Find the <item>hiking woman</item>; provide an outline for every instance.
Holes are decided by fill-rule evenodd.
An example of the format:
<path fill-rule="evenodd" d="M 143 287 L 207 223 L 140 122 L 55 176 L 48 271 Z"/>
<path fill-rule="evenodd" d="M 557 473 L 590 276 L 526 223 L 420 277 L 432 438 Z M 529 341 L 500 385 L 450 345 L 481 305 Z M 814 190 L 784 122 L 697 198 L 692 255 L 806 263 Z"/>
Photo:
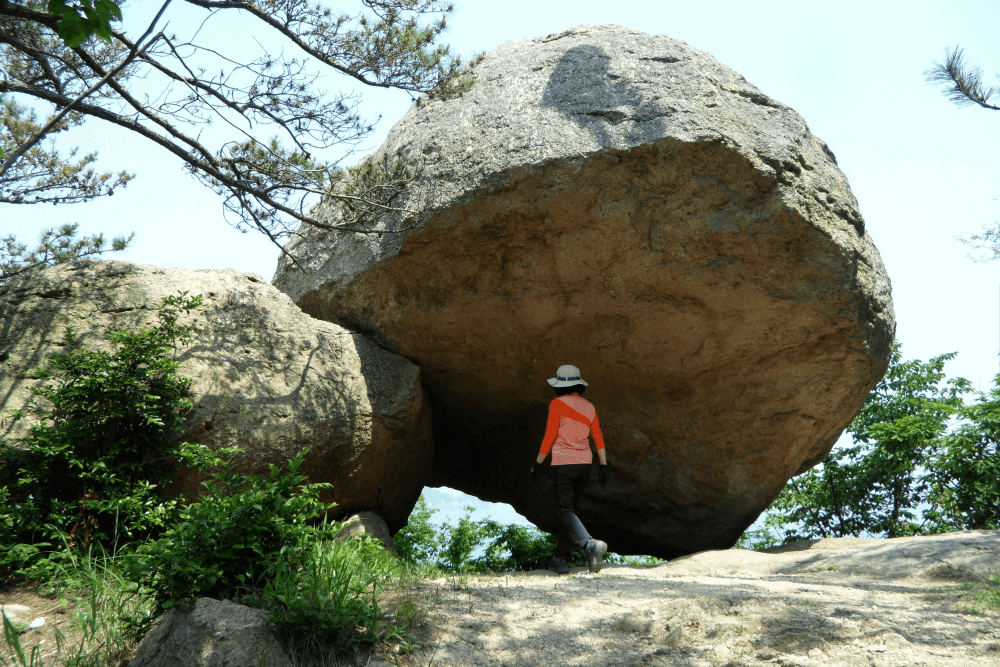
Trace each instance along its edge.
<path fill-rule="evenodd" d="M 599 480 L 602 485 L 606 483 L 609 476 L 604 442 L 595 407 L 581 396 L 588 384 L 583 380 L 579 369 L 572 365 L 559 366 L 555 377 L 547 380 L 558 395 L 550 404 L 546 430 L 536 462 L 531 465 L 531 475 L 535 475 L 540 465 L 551 450 L 553 478 L 556 505 L 561 526 L 556 550 L 549 568 L 560 574 L 569 573 L 568 563 L 573 546 L 582 547 L 585 551 L 590 573 L 600 573 L 607 547 L 605 542 L 591 538 L 577 515 L 579 499 L 590 478 L 592 463 L 592 454 L 587 435 L 593 436 L 600 463 Z"/>

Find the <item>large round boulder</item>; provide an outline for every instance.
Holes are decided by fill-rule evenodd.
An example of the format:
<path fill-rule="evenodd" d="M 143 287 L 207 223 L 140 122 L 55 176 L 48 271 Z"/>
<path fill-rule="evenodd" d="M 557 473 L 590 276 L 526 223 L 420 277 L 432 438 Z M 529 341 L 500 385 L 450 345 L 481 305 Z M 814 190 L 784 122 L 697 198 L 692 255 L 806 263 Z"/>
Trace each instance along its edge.
<path fill-rule="evenodd" d="M 419 495 L 433 458 L 430 415 L 417 366 L 400 356 L 384 350 L 362 335 L 306 315 L 285 295 L 256 275 L 226 270 L 189 270 L 110 262 L 83 261 L 49 268 L 35 276 L 14 279 L 0 287 L 0 410 L 23 408 L 37 382 L 30 372 L 60 351 L 64 330 L 71 326 L 85 349 L 111 351 L 107 337 L 113 330 L 148 328 L 158 323 L 156 307 L 162 298 L 183 291 L 206 298 L 206 305 L 181 316 L 179 323 L 193 327 L 190 345 L 177 347 L 178 373 L 192 379 L 189 399 L 194 403 L 179 437 L 214 449 L 236 445 L 244 451 L 233 459 L 234 469 L 249 474 L 266 474 L 270 464 L 283 465 L 304 447 L 310 447 L 301 471 L 310 481 L 334 484 L 321 499 L 338 503 L 334 518 L 366 510 L 378 512 L 390 527 L 402 528 Z M 204 491 L 196 471 L 182 470 L 174 484 L 191 501 Z M 4 421 L 0 436 L 14 442 L 26 436 L 31 420 Z"/>
<path fill-rule="evenodd" d="M 420 366 L 434 411 L 434 484 L 452 486 L 487 500 L 507 502 L 544 529 L 557 526 L 548 480 L 531 480 L 526 473 L 542 438 L 551 390 L 545 381 L 561 363 L 580 366 L 605 433 L 614 481 L 588 489 L 580 511 L 587 528 L 617 552 L 671 556 L 731 545 L 774 499 L 788 479 L 822 461 L 888 365 L 895 327 L 888 276 L 834 155 L 795 111 L 758 90 L 734 71 L 685 43 L 616 26 L 586 27 L 501 45 L 467 71 L 475 83 L 459 98 L 422 97 L 394 127 L 372 164 L 407 166 L 414 179 L 378 222 L 379 234 L 341 232 L 304 225 L 286 248 L 298 264 L 282 259 L 272 282 L 312 316 L 359 330 Z M 346 223 L 341 205 L 326 201 L 313 212 L 328 227 Z"/>

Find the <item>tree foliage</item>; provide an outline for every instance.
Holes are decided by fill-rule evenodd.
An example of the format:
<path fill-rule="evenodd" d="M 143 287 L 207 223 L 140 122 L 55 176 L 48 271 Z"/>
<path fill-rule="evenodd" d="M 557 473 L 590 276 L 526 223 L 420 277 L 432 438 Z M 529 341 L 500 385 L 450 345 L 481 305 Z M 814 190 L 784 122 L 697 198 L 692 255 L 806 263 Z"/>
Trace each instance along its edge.
<path fill-rule="evenodd" d="M 37 143 L 31 147 L 0 176 L 0 202 L 9 204 L 68 203 L 84 202 L 102 196 L 111 196 L 120 187 L 124 187 L 134 176 L 124 171 L 116 174 L 96 172 L 91 166 L 97 159 L 97 153 L 90 153 L 76 160 L 77 148 L 70 149 L 68 156 L 61 155 L 52 140 L 45 144 Z M 7 155 L 26 142 L 40 130 L 35 112 L 19 104 L 9 97 L 0 96 L 0 151 Z M 82 124 L 84 118 L 79 114 L 71 114 L 53 128 L 50 134 L 55 135 Z"/>
<path fill-rule="evenodd" d="M 292 54 L 270 46 L 253 59 L 227 54 L 195 33 L 185 38 L 154 30 L 143 44 L 116 29 L 102 32 L 103 21 L 113 28 L 118 18 L 107 0 L 25 1 L 0 3 L 0 56 L 7 76 L 0 83 L 0 93 L 75 111 L 66 128 L 83 118 L 99 118 L 153 142 L 182 161 L 188 171 L 222 197 L 227 218 L 240 230 L 256 229 L 278 244 L 301 221 L 330 230 L 370 231 L 376 214 L 397 209 L 395 201 L 413 173 L 393 158 L 345 169 L 327 154 L 330 148 L 353 150 L 374 127 L 357 113 L 358 95 L 347 93 L 327 94 L 316 86 L 323 74 L 334 73 L 366 86 L 404 89 L 414 93 L 457 94 L 471 83 L 459 74 L 460 60 L 438 41 L 452 6 L 439 0 L 364 0 L 357 14 L 338 14 L 321 3 L 304 0 L 186 0 L 186 4 L 205 9 L 205 22 L 232 22 L 248 32 L 280 39 Z M 309 216 L 309 206 L 323 196 L 341 202 L 344 217 L 334 226 Z M 211 123 L 225 127 L 227 132 L 200 132 Z M 154 84 L 161 92 L 145 95 Z M 80 42 L 80 30 L 92 31 Z"/>
<path fill-rule="evenodd" d="M 928 82 L 947 85 L 944 93 L 949 100 L 960 106 L 977 105 L 987 109 L 1000 110 L 1000 106 L 992 104 L 990 100 L 1000 90 L 996 87 L 986 87 L 982 80 L 982 68 L 966 62 L 963 48 L 946 49 L 944 62 L 934 62 L 932 67 L 923 74 Z"/>
<path fill-rule="evenodd" d="M 994 386 L 989 393 L 979 392 L 975 403 L 959 407 L 958 416 L 962 421 L 945 439 L 932 463 L 930 474 L 932 509 L 925 514 L 939 527 L 956 530 L 1000 529 L 1000 376 L 997 376 Z"/>
<path fill-rule="evenodd" d="M 60 18 L 56 32 L 66 45 L 71 48 L 79 47 L 92 36 L 96 36 L 108 44 L 112 42 L 112 20 L 122 21 L 122 16 L 119 5 L 111 0 L 70 0 L 67 4 L 66 0 L 49 0 L 47 10 Z"/>
<path fill-rule="evenodd" d="M 980 394 L 977 404 L 966 405 L 963 398 L 973 387 L 963 378 L 946 379 L 944 366 L 956 353 L 940 355 L 927 362 L 902 359 L 900 344 L 895 345 L 887 374 L 871 392 L 862 409 L 848 427 L 853 445 L 833 450 L 821 466 L 790 480 L 768 512 L 763 530 L 746 537 L 743 542 L 769 546 L 777 542 L 803 538 L 859 536 L 894 537 L 956 530 L 1000 527 L 1000 386 L 987 395 Z M 778 530 L 779 538 L 767 537 L 771 530 Z"/>
<path fill-rule="evenodd" d="M 0 239 L 0 286 L 16 276 L 33 273 L 50 266 L 101 254 L 108 251 L 121 251 L 127 248 L 134 236 L 134 232 L 127 237 L 117 237 L 112 240 L 110 249 L 106 247 L 106 242 L 102 233 L 88 237 L 76 238 L 79 224 L 66 224 L 58 229 L 50 229 L 43 232 L 36 248 L 29 251 L 26 245 L 19 243 L 13 234 Z"/>
<path fill-rule="evenodd" d="M 25 407 L 8 412 L 13 422 L 31 417 L 36 420 L 24 442 L 0 441 L 0 496 L 6 496 L 0 507 L 0 543 L 11 548 L 0 556 L 0 570 L 30 567 L 46 549 L 59 551 L 61 535 L 68 535 L 68 546 L 86 548 L 96 542 L 111 551 L 112 542 L 120 537 L 135 541 L 153 535 L 174 517 L 174 504 L 157 491 L 170 480 L 179 459 L 202 467 L 206 451 L 175 440 L 185 413 L 191 406 L 184 394 L 191 380 L 176 374 L 179 364 L 170 357 L 176 346 L 188 343 L 190 329 L 176 324 L 181 311 L 199 308 L 202 299 L 184 294 L 164 298 L 158 309 L 159 325 L 147 330 L 113 332 L 109 337 L 116 349 L 112 353 L 81 349 L 71 328 L 67 330 L 63 341 L 66 351 L 53 357 L 33 375 L 42 381 Z"/>

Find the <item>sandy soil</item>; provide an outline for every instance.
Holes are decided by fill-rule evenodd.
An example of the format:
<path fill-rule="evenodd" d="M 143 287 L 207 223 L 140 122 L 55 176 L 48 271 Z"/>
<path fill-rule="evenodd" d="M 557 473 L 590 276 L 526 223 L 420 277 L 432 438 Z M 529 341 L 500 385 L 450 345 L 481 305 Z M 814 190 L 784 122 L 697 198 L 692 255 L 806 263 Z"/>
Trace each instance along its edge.
<path fill-rule="evenodd" d="M 987 590 L 981 579 L 1000 572 L 1000 531 L 977 531 L 890 540 L 830 539 L 767 553 L 736 550 L 705 552 L 648 568 L 609 565 L 597 576 L 580 567 L 561 577 L 543 570 L 516 575 L 441 579 L 424 583 L 415 591 L 433 602 L 422 630 L 423 648 L 405 657 L 386 656 L 369 664 L 543 666 L 553 665 L 626 666 L 850 665 L 882 667 L 1000 665 L 1000 613 L 973 611 L 977 591 Z"/>

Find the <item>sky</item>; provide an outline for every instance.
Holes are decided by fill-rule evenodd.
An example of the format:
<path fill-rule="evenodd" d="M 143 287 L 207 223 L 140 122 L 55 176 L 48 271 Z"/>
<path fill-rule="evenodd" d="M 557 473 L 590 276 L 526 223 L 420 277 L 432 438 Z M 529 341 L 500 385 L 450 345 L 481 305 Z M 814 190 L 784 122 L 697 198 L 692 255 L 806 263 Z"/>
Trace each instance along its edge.
<path fill-rule="evenodd" d="M 1000 0 L 942 1 L 730 2 L 507 0 L 503 3 L 457 0 L 444 41 L 466 59 L 511 40 L 548 35 L 576 25 L 615 24 L 684 41 L 734 69 L 764 93 L 795 109 L 834 153 L 853 190 L 891 280 L 897 327 L 904 357 L 924 359 L 947 352 L 959 352 L 945 371 L 969 379 L 981 391 L 989 388 L 1000 367 L 1000 262 L 975 262 L 966 255 L 972 250 L 958 240 L 1000 221 L 1000 111 L 956 106 L 922 75 L 950 47 L 962 45 L 969 60 L 983 68 L 985 84 L 1000 85 Z M 79 145 L 81 152 L 98 151 L 101 170 L 134 172 L 138 178 L 112 197 L 80 205 L 0 206 L 0 237 L 12 233 L 30 246 L 43 229 L 77 221 L 81 234 L 136 234 L 132 247 L 111 257 L 138 263 L 189 268 L 232 268 L 272 278 L 279 250 L 259 233 L 241 234 L 223 220 L 221 199 L 184 172 L 179 161 L 149 142 L 96 120 L 60 140 L 62 146 Z M 363 93 L 362 114 L 381 119 L 361 152 L 374 150 L 411 105 L 411 97 L 402 91 L 362 90 L 352 80 L 332 75 L 323 80 L 327 90 Z M 201 33 L 221 48 L 248 49 L 255 45 L 228 26 L 208 23 Z M 174 1 L 165 16 L 172 30 L 184 34 L 203 19 L 204 12 Z M 139 35 L 160 3 L 144 0 L 126 6 L 126 32 Z M 335 8 L 353 11 L 355 3 L 343 0 Z M 253 35 L 266 46 L 273 35 Z"/>

